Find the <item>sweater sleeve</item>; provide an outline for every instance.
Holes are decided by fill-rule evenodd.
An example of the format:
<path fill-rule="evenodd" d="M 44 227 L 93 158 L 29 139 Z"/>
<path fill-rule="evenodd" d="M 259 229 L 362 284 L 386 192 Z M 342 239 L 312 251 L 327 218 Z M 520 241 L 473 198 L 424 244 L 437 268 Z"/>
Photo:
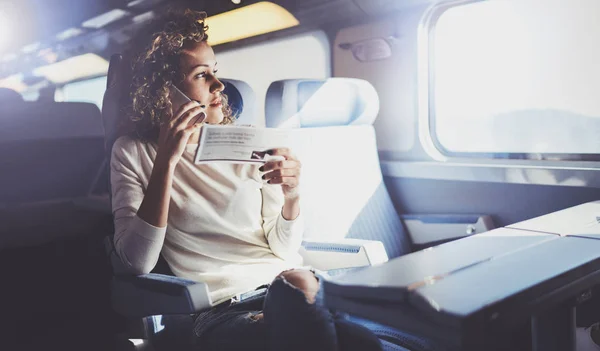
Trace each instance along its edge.
<path fill-rule="evenodd" d="M 137 211 L 144 197 L 144 188 L 139 176 L 139 166 L 137 172 L 135 165 L 139 157 L 135 143 L 130 140 L 121 138 L 114 145 L 111 160 L 111 171 L 112 205 L 115 228 L 114 242 L 117 253 L 123 263 L 132 274 L 147 274 L 152 270 L 158 261 L 166 233 L 166 227 L 162 228 L 154 227 L 137 216 Z"/>
<path fill-rule="evenodd" d="M 264 184 L 262 188 L 262 193 L 263 203 L 262 207 L 263 227 L 269 245 L 274 254 L 285 260 L 294 259 L 298 254 L 303 239 L 304 225 L 302 215 L 293 220 L 287 220 L 283 217 L 282 211 L 284 200 L 283 193 L 280 185 L 274 185 Z"/>

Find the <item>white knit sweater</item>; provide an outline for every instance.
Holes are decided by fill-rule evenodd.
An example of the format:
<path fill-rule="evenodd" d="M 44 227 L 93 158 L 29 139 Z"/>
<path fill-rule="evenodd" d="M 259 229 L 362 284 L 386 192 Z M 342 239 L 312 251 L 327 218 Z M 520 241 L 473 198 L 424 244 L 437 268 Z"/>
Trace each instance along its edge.
<path fill-rule="evenodd" d="M 269 282 L 283 270 L 299 267 L 302 263 L 298 251 L 302 241 L 303 229 L 301 217 L 291 221 L 285 220 L 281 214 L 284 199 L 280 185 L 270 185 L 263 182 L 257 165 L 218 163 L 198 165 L 193 164 L 193 156 L 197 145 L 187 145 L 186 150 L 175 170 L 167 224 L 165 228 L 154 227 L 141 219 L 136 215 L 147 188 L 156 155 L 156 144 L 144 143 L 130 137 L 122 137 L 114 144 L 111 163 L 112 207 L 115 220 L 115 247 L 122 261 L 135 274 L 144 274 L 150 272 L 156 264 L 161 252 L 176 276 L 207 283 L 214 303 L 220 302 Z"/>

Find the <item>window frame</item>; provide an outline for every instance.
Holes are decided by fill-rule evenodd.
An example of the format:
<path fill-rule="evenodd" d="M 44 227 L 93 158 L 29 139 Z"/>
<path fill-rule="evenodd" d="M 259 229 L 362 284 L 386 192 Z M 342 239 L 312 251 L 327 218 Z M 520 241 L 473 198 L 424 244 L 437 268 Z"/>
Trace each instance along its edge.
<path fill-rule="evenodd" d="M 418 47 L 418 72 L 420 122 L 420 137 L 425 149 L 434 159 L 446 161 L 452 159 L 456 160 L 465 159 L 472 162 L 476 159 L 506 163 L 530 161 L 536 162 L 547 161 L 572 164 L 578 162 L 600 162 L 600 153 L 530 153 L 522 152 L 518 153 L 510 152 L 501 153 L 454 151 L 447 149 L 439 139 L 436 131 L 435 86 L 435 35 L 437 23 L 440 18 L 448 9 L 491 0 L 455 0 L 433 5 L 424 13 L 419 30 Z"/>

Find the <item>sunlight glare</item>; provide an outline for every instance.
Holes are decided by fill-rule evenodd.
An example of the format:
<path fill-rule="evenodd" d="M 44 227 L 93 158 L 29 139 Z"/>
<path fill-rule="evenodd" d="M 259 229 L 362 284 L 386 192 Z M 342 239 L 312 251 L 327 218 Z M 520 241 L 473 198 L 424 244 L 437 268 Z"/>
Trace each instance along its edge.
<path fill-rule="evenodd" d="M 11 23 L 9 20 L 9 16 L 4 12 L 0 12 L 0 53 L 3 53 L 8 47 L 11 43 L 12 40 L 11 35 Z"/>

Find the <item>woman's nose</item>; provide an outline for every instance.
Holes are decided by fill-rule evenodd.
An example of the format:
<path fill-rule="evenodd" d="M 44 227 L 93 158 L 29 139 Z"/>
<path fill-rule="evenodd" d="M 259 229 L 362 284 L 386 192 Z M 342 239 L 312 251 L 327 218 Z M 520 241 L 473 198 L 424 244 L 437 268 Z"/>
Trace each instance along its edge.
<path fill-rule="evenodd" d="M 223 91 L 224 89 L 224 85 L 219 79 L 215 78 L 214 77 L 214 81 L 211 85 L 210 93 L 219 93 Z"/>

